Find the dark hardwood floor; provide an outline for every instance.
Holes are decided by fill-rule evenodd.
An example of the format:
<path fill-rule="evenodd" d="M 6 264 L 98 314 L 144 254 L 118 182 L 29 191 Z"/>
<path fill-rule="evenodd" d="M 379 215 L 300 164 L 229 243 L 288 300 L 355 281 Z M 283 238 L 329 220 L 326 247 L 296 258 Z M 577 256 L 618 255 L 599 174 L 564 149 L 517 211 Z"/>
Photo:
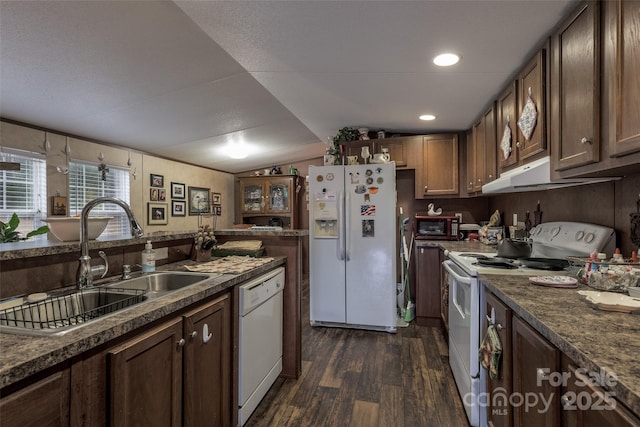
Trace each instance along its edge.
<path fill-rule="evenodd" d="M 303 285 L 303 367 L 301 377 L 297 380 L 279 378 L 274 384 L 245 426 L 249 427 L 308 426 L 414 427 L 431 426 L 469 426 L 448 363 L 448 350 L 444 335 L 440 328 L 416 326 L 414 321 L 408 328 L 398 328 L 398 334 L 335 328 L 312 328 L 309 324 L 308 280 Z"/>

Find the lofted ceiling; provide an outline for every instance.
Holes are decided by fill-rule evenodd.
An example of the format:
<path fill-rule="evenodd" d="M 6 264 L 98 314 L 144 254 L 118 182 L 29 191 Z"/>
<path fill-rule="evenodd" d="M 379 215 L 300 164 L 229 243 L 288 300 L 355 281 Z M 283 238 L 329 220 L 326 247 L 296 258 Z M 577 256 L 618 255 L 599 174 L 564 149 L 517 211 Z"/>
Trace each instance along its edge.
<path fill-rule="evenodd" d="M 573 0 L 322 1 L 93 1 L 0 1 L 0 117 L 233 173 L 319 157 L 325 152 L 327 138 L 345 126 L 385 129 L 389 133 L 420 133 L 469 129 L 473 120 L 526 60 L 555 25 L 577 3 Z M 432 64 L 432 58 L 444 50 L 460 54 L 461 62 L 445 70 Z M 228 143 L 246 142 L 246 159 L 230 159 L 223 150 Z M 422 122 L 417 116 L 428 113 L 438 116 L 434 122 Z"/>

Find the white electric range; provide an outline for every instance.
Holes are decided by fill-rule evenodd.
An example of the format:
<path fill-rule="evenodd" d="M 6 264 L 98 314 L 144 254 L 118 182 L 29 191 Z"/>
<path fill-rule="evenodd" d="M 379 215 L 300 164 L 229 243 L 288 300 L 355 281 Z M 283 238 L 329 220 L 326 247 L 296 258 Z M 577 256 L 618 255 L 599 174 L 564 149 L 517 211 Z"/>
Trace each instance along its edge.
<path fill-rule="evenodd" d="M 496 253 L 475 253 L 450 251 L 447 255 L 449 259 L 443 263 L 448 278 L 449 288 L 449 362 L 471 426 L 486 425 L 484 410 L 478 401 L 481 391 L 483 381 L 478 354 L 481 336 L 481 319 L 485 316 L 478 276 L 484 274 L 539 276 L 553 274 L 568 274 L 562 271 L 544 270 L 523 267 L 513 268 L 503 268 L 478 264 L 478 257 L 496 257 Z M 615 231 L 610 228 L 597 225 L 573 222 L 549 222 L 537 226 L 530 234 L 532 249 L 531 257 L 537 260 L 542 259 L 562 260 L 569 256 L 587 257 L 593 252 L 605 252 L 610 256 L 615 248 Z"/>

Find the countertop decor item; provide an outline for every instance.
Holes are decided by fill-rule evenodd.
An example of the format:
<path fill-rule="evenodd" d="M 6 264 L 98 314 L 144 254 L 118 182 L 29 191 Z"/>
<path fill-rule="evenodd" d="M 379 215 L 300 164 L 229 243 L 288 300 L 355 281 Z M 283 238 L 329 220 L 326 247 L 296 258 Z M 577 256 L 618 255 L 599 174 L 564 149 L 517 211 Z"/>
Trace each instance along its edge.
<path fill-rule="evenodd" d="M 627 313 L 636 313 L 640 312 L 640 300 L 616 293 L 607 292 L 589 291 L 580 290 L 578 294 L 585 296 L 587 300 L 593 304 L 599 309 L 607 311 L 613 311 Z"/>
<path fill-rule="evenodd" d="M 537 285 L 549 287 L 562 288 L 577 288 L 577 279 L 572 277 L 566 276 L 539 276 L 537 277 L 530 277 L 529 279 L 530 283 Z"/>
<path fill-rule="evenodd" d="M 41 220 L 49 224 L 49 229 L 56 238 L 62 241 L 80 241 L 80 222 L 81 218 L 77 216 L 72 217 L 48 217 Z M 90 240 L 94 240 L 100 236 L 107 226 L 109 221 L 114 217 L 108 216 L 92 216 L 88 218 L 88 237 Z"/>

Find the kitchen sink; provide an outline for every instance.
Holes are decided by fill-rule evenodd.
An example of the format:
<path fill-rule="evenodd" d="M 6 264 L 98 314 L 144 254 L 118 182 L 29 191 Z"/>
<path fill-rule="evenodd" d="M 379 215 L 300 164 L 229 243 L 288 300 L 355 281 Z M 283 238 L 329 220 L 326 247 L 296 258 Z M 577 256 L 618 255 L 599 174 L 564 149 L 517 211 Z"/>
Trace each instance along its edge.
<path fill-rule="evenodd" d="M 118 287 L 96 287 L 87 289 L 52 294 L 33 302 L 25 301 L 14 306 L 0 310 L 0 332 L 18 333 L 32 335 L 61 335 L 97 319 L 101 318 L 137 304 L 147 299 L 144 291 L 135 289 L 125 289 Z"/>
<path fill-rule="evenodd" d="M 115 287 L 127 289 L 144 291 L 148 297 L 152 297 L 169 292 L 178 290 L 188 286 L 193 285 L 220 275 L 217 274 L 210 274 L 186 272 L 155 272 L 153 273 L 143 274 L 134 278 L 122 280 L 109 285 L 106 287 Z"/>

